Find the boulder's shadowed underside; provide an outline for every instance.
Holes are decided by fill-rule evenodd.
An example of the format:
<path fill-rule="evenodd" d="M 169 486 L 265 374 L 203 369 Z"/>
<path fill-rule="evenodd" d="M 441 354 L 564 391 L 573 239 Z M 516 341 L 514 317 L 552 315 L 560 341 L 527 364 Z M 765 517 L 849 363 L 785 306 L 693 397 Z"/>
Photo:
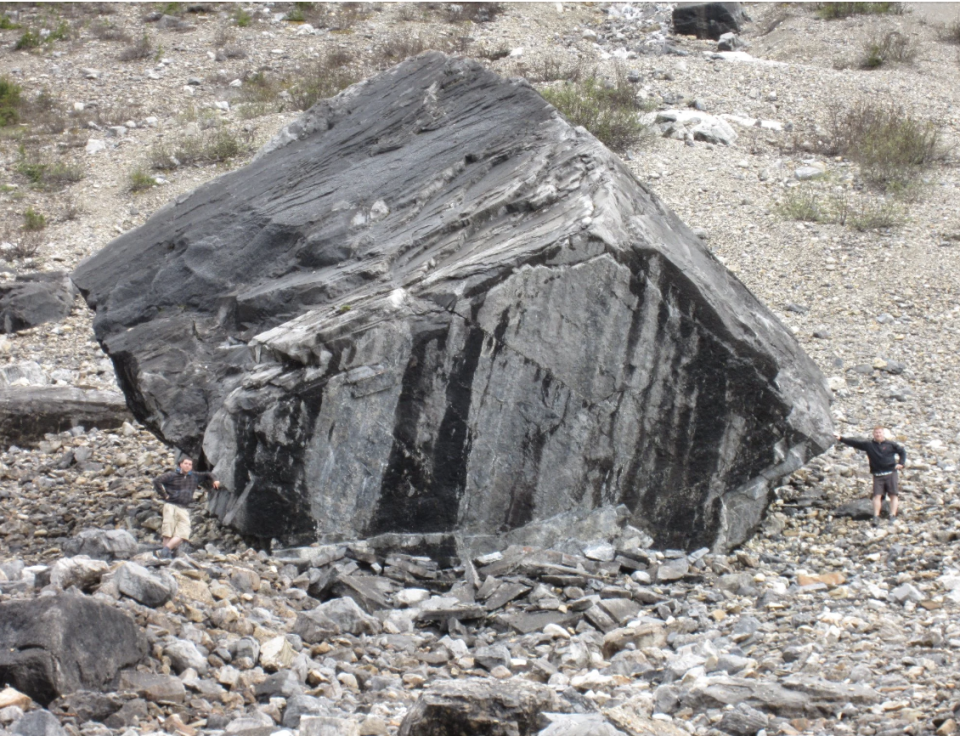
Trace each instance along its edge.
<path fill-rule="evenodd" d="M 362 537 L 388 532 L 458 532 L 472 547 L 536 537 L 549 527 L 572 529 L 593 509 L 620 505 L 663 546 L 728 548 L 745 540 L 762 516 L 772 484 L 832 442 L 827 389 L 822 375 L 779 321 L 710 255 L 690 230 L 589 133 L 572 127 L 523 80 L 503 80 L 475 63 L 429 52 L 318 104 L 267 146 L 251 164 L 187 194 L 80 265 L 73 278 L 96 315 L 94 327 L 137 417 L 170 443 L 206 458 L 228 488 L 212 498 L 222 519 L 247 534 L 284 539 Z"/>

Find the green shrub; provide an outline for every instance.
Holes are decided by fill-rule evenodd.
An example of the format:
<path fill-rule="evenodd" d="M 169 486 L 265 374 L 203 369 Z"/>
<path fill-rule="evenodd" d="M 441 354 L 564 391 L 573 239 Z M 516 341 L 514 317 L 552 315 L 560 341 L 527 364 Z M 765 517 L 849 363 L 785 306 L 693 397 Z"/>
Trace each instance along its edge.
<path fill-rule="evenodd" d="M 817 15 L 821 18 L 828 20 L 844 19 L 856 15 L 901 15 L 904 11 L 903 3 L 895 2 L 826 2 L 817 4 Z"/>
<path fill-rule="evenodd" d="M 35 232 L 42 230 L 46 227 L 46 219 L 44 215 L 35 211 L 32 207 L 28 207 L 23 214 L 23 230 Z"/>
<path fill-rule="evenodd" d="M 129 175 L 129 181 L 130 191 L 135 192 L 140 192 L 158 185 L 157 180 L 144 171 L 140 167 L 136 167 Z"/>
<path fill-rule="evenodd" d="M 300 5 L 300 3 L 296 3 L 294 7 L 285 14 L 284 20 L 291 22 L 296 22 L 300 23 L 304 22 L 306 17 L 304 10 Z"/>
<path fill-rule="evenodd" d="M 12 125 L 19 121 L 22 88 L 8 77 L 4 76 L 0 78 L 0 127 Z"/>
<path fill-rule="evenodd" d="M 917 52 L 916 45 L 907 37 L 896 31 L 888 32 L 882 39 L 872 39 L 865 44 L 860 64 L 861 68 L 870 69 L 878 68 L 889 62 L 911 62 L 915 59 Z"/>
<path fill-rule="evenodd" d="M 56 27 L 45 36 L 41 35 L 41 33 L 32 29 L 28 29 L 23 33 L 14 46 L 15 50 L 27 50 L 39 48 L 43 43 L 51 43 L 69 38 L 70 34 L 70 25 L 65 21 L 60 21 Z"/>
<path fill-rule="evenodd" d="M 199 135 L 184 137 L 175 142 L 172 147 L 162 144 L 155 145 L 151 152 L 151 166 L 159 170 L 170 170 L 189 165 L 199 165 L 209 163 L 223 163 L 250 151 L 249 141 L 242 140 L 227 127 L 218 127 L 202 131 Z"/>
<path fill-rule="evenodd" d="M 82 180 L 84 176 L 82 167 L 69 165 L 59 161 L 51 162 L 37 152 L 29 152 L 21 145 L 19 152 L 19 158 L 16 168 L 17 173 L 25 177 L 34 188 L 38 189 L 55 191 Z"/>
<path fill-rule="evenodd" d="M 16 29 L 20 27 L 12 21 L 6 14 L 0 14 L 0 30 L 5 30 Z"/>
<path fill-rule="evenodd" d="M 287 90 L 291 96 L 294 107 L 299 110 L 307 110 L 319 100 L 329 98 L 362 79 L 360 71 L 349 66 L 352 59 L 348 52 L 337 49 L 333 49 L 311 67 Z"/>
<path fill-rule="evenodd" d="M 553 105 L 574 125 L 583 126 L 614 152 L 622 152 L 640 141 L 647 131 L 644 125 L 640 122 L 633 88 L 626 79 L 622 69 L 617 68 L 615 85 L 609 85 L 602 79 L 592 76 L 578 82 L 567 82 L 558 87 L 546 89 L 542 93 L 544 98 Z"/>
<path fill-rule="evenodd" d="M 830 218 L 818 194 L 803 187 L 794 187 L 789 189 L 783 199 L 776 204 L 775 210 L 782 218 L 795 221 L 818 222 L 827 222 Z"/>
<path fill-rule="evenodd" d="M 161 5 L 159 11 L 164 15 L 180 17 L 185 13 L 184 8 L 182 3 L 178 2 L 168 2 Z"/>
<path fill-rule="evenodd" d="M 241 8 L 237 10 L 234 16 L 234 21 L 239 28 L 248 27 L 252 21 L 252 15 Z"/>
<path fill-rule="evenodd" d="M 42 40 L 38 32 L 29 29 L 23 33 L 14 46 L 15 50 L 27 50 L 37 48 L 41 46 Z"/>
<path fill-rule="evenodd" d="M 906 221 L 906 208 L 903 203 L 887 197 L 878 200 L 864 196 L 856 197 L 849 191 L 829 194 L 813 189 L 799 186 L 789 189 L 783 199 L 775 205 L 775 210 L 783 219 L 846 226 L 859 231 L 884 230 L 901 226 Z"/>
<path fill-rule="evenodd" d="M 69 38 L 70 34 L 70 25 L 65 21 L 60 21 L 55 29 L 54 28 L 44 40 L 49 43 Z"/>
<path fill-rule="evenodd" d="M 861 173 L 867 182 L 883 191 L 899 191 L 905 189 L 940 156 L 940 129 L 931 122 L 916 119 L 895 103 L 862 102 L 845 111 L 833 109 L 829 140 L 826 152 L 846 156 L 860 165 Z"/>

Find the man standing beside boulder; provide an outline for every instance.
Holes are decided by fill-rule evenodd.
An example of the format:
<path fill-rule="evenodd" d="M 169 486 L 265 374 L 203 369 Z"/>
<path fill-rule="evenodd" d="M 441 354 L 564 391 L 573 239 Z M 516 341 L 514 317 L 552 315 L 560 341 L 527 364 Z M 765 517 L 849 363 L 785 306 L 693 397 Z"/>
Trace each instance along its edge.
<path fill-rule="evenodd" d="M 873 431 L 873 440 L 865 440 L 848 438 L 835 434 L 837 441 L 865 452 L 868 457 L 870 473 L 873 477 L 872 499 L 873 505 L 873 524 L 878 526 L 883 497 L 887 496 L 889 500 L 889 520 L 892 525 L 897 517 L 899 496 L 898 471 L 903 469 L 906 459 L 905 449 L 902 445 L 886 440 L 886 429 L 878 425 Z"/>
<path fill-rule="evenodd" d="M 185 455 L 180 461 L 177 470 L 166 473 L 157 478 L 153 482 L 154 487 L 164 500 L 161 534 L 164 544 L 157 552 L 157 556 L 163 558 L 171 558 L 179 545 L 184 541 L 190 539 L 191 527 L 189 508 L 194 499 L 194 493 L 202 482 L 210 480 L 215 489 L 219 488 L 220 484 L 211 473 L 193 471 L 193 460 Z"/>

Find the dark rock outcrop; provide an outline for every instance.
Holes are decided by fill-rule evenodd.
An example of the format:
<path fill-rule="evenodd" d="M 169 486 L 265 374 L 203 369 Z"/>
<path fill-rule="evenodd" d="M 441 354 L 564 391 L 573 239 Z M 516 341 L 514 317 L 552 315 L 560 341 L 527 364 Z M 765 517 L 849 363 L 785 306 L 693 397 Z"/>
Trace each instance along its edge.
<path fill-rule="evenodd" d="M 59 321 L 68 316 L 72 307 L 76 292 L 68 274 L 61 272 L 40 272 L 20 275 L 12 282 L 0 283 L 0 332 L 9 333 L 16 332 L 33 327 L 46 322 Z"/>
<path fill-rule="evenodd" d="M 24 444 L 40 440 L 47 433 L 58 433 L 79 426 L 90 428 L 110 429 L 119 427 L 131 418 L 123 396 L 113 392 L 88 390 L 65 386 L 0 387 L 0 441 Z"/>
<path fill-rule="evenodd" d="M 187 194 L 80 265 L 73 278 L 96 315 L 94 326 L 137 418 L 168 441 L 214 466 L 226 489 L 211 497 L 218 516 L 244 533 L 270 538 L 355 538 L 392 533 L 456 533 L 475 550 L 525 538 L 577 536 L 591 511 L 620 506 L 662 546 L 727 548 L 744 540 L 762 518 L 771 484 L 832 443 L 826 382 L 789 332 L 706 250 L 698 238 L 589 133 L 571 126 L 523 80 L 503 80 L 475 63 L 430 52 L 316 105 L 266 146 L 251 164 Z"/>
<path fill-rule="evenodd" d="M 81 689 L 98 690 L 113 683 L 121 668 L 136 664 L 146 653 L 145 639 L 134 621 L 120 611 L 82 595 L 62 594 L 33 600 L 15 600 L 0 604 L 0 682 L 5 682 L 44 705 L 65 694 Z"/>
<path fill-rule="evenodd" d="M 707 2 L 709 3 L 679 3 L 673 10 L 672 19 L 674 32 L 681 35 L 692 35 L 700 39 L 720 40 L 721 35 L 730 32 L 739 33 L 742 14 L 740 3 Z"/>

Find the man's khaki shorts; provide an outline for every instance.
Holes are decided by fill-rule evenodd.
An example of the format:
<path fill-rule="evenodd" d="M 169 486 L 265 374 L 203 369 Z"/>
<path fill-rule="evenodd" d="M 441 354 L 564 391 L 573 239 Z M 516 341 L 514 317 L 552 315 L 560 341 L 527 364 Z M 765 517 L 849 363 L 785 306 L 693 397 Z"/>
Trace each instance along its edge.
<path fill-rule="evenodd" d="M 178 537 L 182 539 L 189 540 L 191 532 L 190 515 L 188 509 L 182 507 L 174 504 L 165 503 L 163 509 L 163 515 L 161 533 L 162 537 Z"/>

